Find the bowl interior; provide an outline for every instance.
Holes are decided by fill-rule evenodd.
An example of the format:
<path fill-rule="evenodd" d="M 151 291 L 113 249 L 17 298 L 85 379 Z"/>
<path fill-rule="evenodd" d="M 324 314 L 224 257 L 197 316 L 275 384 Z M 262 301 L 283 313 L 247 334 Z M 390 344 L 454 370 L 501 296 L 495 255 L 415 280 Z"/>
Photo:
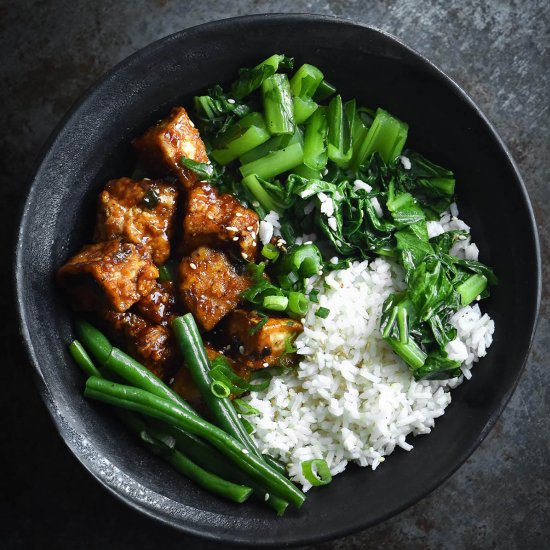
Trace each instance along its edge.
<path fill-rule="evenodd" d="M 113 493 L 147 514 L 194 534 L 235 542 L 275 544 L 307 542 L 339 535 L 371 525 L 413 503 L 450 475 L 479 444 L 509 398 L 526 357 L 537 312 L 539 277 L 537 240 L 527 195 L 510 158 L 482 115 L 456 85 L 418 55 L 380 31 L 328 18 L 284 15 L 247 17 L 214 23 L 185 31 L 153 44 L 122 63 L 90 91 L 63 122 L 47 146 L 25 208 L 18 243 L 16 274 L 23 335 L 38 375 L 38 384 L 64 440 L 86 468 Z M 205 493 L 147 452 L 120 427 L 106 408 L 82 397 L 83 379 L 65 351 L 73 336 L 70 311 L 54 284 L 53 272 L 92 235 L 96 197 L 107 179 L 131 174 L 135 159 L 129 141 L 176 104 L 190 106 L 193 95 L 213 84 L 232 80 L 240 67 L 253 65 L 275 52 L 293 56 L 297 67 L 304 61 L 319 66 L 344 98 L 356 97 L 361 105 L 385 108 L 410 124 L 409 146 L 456 172 L 460 216 L 470 224 L 483 261 L 493 266 L 501 281 L 483 307 L 496 321 L 495 340 L 488 356 L 475 367 L 473 379 L 453 392 L 453 402 L 430 435 L 413 439 L 413 452 L 396 451 L 377 471 L 352 467 L 327 487 L 311 491 L 302 510 L 288 512 L 282 519 L 258 504 L 232 505 Z"/>

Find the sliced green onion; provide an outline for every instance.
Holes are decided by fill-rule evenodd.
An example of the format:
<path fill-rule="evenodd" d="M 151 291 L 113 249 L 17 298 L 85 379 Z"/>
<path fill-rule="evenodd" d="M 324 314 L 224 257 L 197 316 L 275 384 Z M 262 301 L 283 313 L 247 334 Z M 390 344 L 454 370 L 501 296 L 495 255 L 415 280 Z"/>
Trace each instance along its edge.
<path fill-rule="evenodd" d="M 238 413 L 242 415 L 259 415 L 260 411 L 252 406 L 248 403 L 242 399 L 238 398 L 238 399 L 233 400 L 233 404 L 237 410 Z"/>
<path fill-rule="evenodd" d="M 288 293 L 288 306 L 287 310 L 291 313 L 302 316 L 307 313 L 309 302 L 304 294 L 299 292 L 292 291 Z"/>
<path fill-rule="evenodd" d="M 263 302 L 263 308 L 270 309 L 276 311 L 284 311 L 287 307 L 289 301 L 287 297 L 283 296 L 265 296 Z"/>
<path fill-rule="evenodd" d="M 256 326 L 250 328 L 249 333 L 252 335 L 254 335 L 261 330 L 263 326 L 267 323 L 269 317 L 265 316 L 255 325 Z"/>
<path fill-rule="evenodd" d="M 231 392 L 230 390 L 224 383 L 214 379 L 210 386 L 211 391 L 216 397 L 221 398 L 225 398 L 229 396 Z"/>
<path fill-rule="evenodd" d="M 329 468 L 325 460 L 321 459 L 313 459 L 301 462 L 302 473 L 306 480 L 313 486 L 321 486 L 329 484 L 332 480 L 332 476 Z"/>
<path fill-rule="evenodd" d="M 317 289 L 312 289 L 308 296 L 310 301 L 316 303 L 318 303 L 319 302 L 318 297 L 318 295 L 320 291 Z"/>
<path fill-rule="evenodd" d="M 159 196 L 153 188 L 150 188 L 145 194 L 141 202 L 144 207 L 148 209 L 153 209 L 157 207 L 159 203 Z"/>
<path fill-rule="evenodd" d="M 275 246 L 270 243 L 266 243 L 263 247 L 261 251 L 262 256 L 263 256 L 268 259 L 274 261 L 279 257 L 280 253 L 276 246 Z"/>
<path fill-rule="evenodd" d="M 289 81 L 286 74 L 278 73 L 265 79 L 262 84 L 262 93 L 265 117 L 267 127 L 270 133 L 275 135 L 284 134 L 292 134 L 295 129 L 293 104 Z"/>
<path fill-rule="evenodd" d="M 189 158 L 182 156 L 179 162 L 181 166 L 190 170 L 196 174 L 201 180 L 209 181 L 214 178 L 215 173 L 214 171 L 214 167 L 212 164 L 208 163 L 199 162 Z"/>
<path fill-rule="evenodd" d="M 252 434 L 254 432 L 254 428 L 248 419 L 244 418 L 240 418 L 240 420 L 243 426 L 248 434 Z"/>
<path fill-rule="evenodd" d="M 325 319 L 327 318 L 330 312 L 331 311 L 327 308 L 323 307 L 319 307 L 315 314 L 318 317 Z"/>
<path fill-rule="evenodd" d="M 308 278 L 319 273 L 322 266 L 322 256 L 317 246 L 313 244 L 304 244 L 291 247 L 278 264 L 277 271 L 280 274 L 288 274 L 292 272 L 298 274 L 300 278 Z"/>

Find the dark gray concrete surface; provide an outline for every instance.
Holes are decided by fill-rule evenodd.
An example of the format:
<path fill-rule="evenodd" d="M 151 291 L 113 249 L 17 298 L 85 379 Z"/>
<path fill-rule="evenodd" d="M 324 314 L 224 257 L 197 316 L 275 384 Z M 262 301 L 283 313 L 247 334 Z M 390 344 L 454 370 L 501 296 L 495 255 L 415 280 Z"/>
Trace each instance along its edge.
<path fill-rule="evenodd" d="M 145 45 L 172 32 L 210 20 L 251 13 L 296 11 L 330 14 L 377 26 L 394 34 L 432 60 L 466 89 L 495 125 L 515 157 L 527 185 L 537 217 L 544 263 L 543 305 L 536 340 L 521 382 L 496 427 L 464 466 L 435 492 L 403 513 L 363 533 L 318 546 L 322 548 L 549 548 L 550 531 L 550 392 L 548 388 L 550 361 L 549 281 L 550 241 L 549 96 L 550 76 L 550 12 L 547 1 L 460 0 L 421 2 L 410 0 L 400 2 L 290 1 L 189 2 L 170 0 L 24 2 L 4 0 L 0 2 L 0 218 L 4 226 L 0 239 L 2 288 L 9 289 L 13 258 L 12 237 L 17 225 L 17 211 L 26 194 L 26 180 L 38 151 L 63 114 L 93 81 L 120 60 Z M 0 327 L 2 342 L 0 441 L 3 468 L 0 474 L 0 531 L 3 548 L 133 548 L 209 548 L 214 546 L 191 539 L 137 515 L 112 498 L 87 475 L 61 442 L 33 385 L 30 367 L 19 343 L 10 295 L 2 298 L 4 321 Z"/>

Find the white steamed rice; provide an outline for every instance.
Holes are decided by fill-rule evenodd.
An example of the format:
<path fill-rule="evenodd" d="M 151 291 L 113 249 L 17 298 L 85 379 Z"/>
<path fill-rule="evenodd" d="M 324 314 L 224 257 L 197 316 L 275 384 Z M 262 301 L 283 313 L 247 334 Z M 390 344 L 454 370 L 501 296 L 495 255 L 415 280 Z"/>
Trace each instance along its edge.
<path fill-rule="evenodd" d="M 382 305 L 388 295 L 405 288 L 402 269 L 381 257 L 371 262 L 355 262 L 348 269 L 335 271 L 309 281 L 319 290 L 319 305 L 313 304 L 303 321 L 304 331 L 295 342 L 302 360 L 297 369 L 273 378 L 268 388 L 262 392 L 253 392 L 246 400 L 261 413 L 248 417 L 255 430 L 253 435 L 261 451 L 278 458 L 288 465 L 291 477 L 307 491 L 311 486 L 302 474 L 300 462 L 314 458 L 325 459 L 333 475 L 342 472 L 350 461 L 363 466 L 378 467 L 397 446 L 410 451 L 413 447 L 406 439 L 409 434 L 424 434 L 430 432 L 436 418 L 442 415 L 451 401 L 450 389 L 459 385 L 464 377 L 470 379 L 472 364 L 485 354 L 492 341 L 495 323 L 474 304 L 458 311 L 449 321 L 457 328 L 457 338 L 449 343 L 446 350 L 450 357 L 463 361 L 461 377 L 445 381 L 415 381 L 409 368 L 380 337 L 379 325 Z M 439 222 L 429 222 L 430 237 L 452 229 L 470 229 L 457 216 L 457 210 L 454 204 Z M 455 243 L 452 253 L 463 258 L 477 259 L 478 248 L 467 238 Z M 326 307 L 331 311 L 325 320 L 314 315 L 318 307 Z"/>

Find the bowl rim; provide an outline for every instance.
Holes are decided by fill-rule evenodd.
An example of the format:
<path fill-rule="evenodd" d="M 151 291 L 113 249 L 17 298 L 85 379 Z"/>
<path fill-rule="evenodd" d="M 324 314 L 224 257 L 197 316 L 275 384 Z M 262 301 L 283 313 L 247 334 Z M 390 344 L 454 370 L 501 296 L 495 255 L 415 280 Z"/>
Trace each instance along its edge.
<path fill-rule="evenodd" d="M 297 13 L 265 13 L 239 16 L 209 21 L 183 29 L 151 42 L 120 61 L 92 83 L 74 103 L 54 128 L 37 155 L 27 180 L 27 197 L 20 207 L 19 220 L 15 236 L 15 257 L 13 277 L 19 331 L 27 356 L 33 368 L 33 379 L 60 436 L 73 455 L 98 483 L 126 505 L 163 524 L 189 535 L 227 544 L 278 546 L 283 542 L 275 538 L 259 541 L 241 537 L 220 529 L 204 531 L 193 523 L 185 524 L 160 514 L 156 510 L 131 497 L 99 476 L 70 440 L 67 427 L 57 412 L 55 400 L 45 381 L 32 337 L 27 328 L 28 313 L 26 308 L 23 287 L 24 234 L 28 223 L 29 212 L 44 163 L 63 130 L 78 113 L 79 109 L 107 82 L 128 66 L 172 41 L 177 41 L 197 32 L 224 27 L 229 28 L 237 22 L 255 23 L 269 21 L 297 24 L 311 21 L 362 28 L 383 36 L 411 54 L 436 78 L 443 82 L 464 102 L 474 111 L 497 144 L 512 172 L 528 215 L 532 233 L 536 267 L 535 280 L 536 284 L 534 309 L 528 343 L 523 359 L 516 372 L 515 377 L 478 436 L 455 460 L 453 467 L 437 478 L 421 492 L 406 500 L 392 511 L 378 516 L 366 523 L 356 524 L 308 538 L 298 536 L 284 542 L 285 547 L 315 543 L 342 537 L 366 529 L 400 513 L 428 495 L 458 470 L 487 436 L 500 416 L 515 390 L 529 357 L 539 320 L 542 283 L 540 244 L 536 221 L 527 189 L 513 158 L 497 131 L 467 92 L 454 80 L 423 55 L 392 34 L 377 27 L 335 16 L 301 12 Z"/>

